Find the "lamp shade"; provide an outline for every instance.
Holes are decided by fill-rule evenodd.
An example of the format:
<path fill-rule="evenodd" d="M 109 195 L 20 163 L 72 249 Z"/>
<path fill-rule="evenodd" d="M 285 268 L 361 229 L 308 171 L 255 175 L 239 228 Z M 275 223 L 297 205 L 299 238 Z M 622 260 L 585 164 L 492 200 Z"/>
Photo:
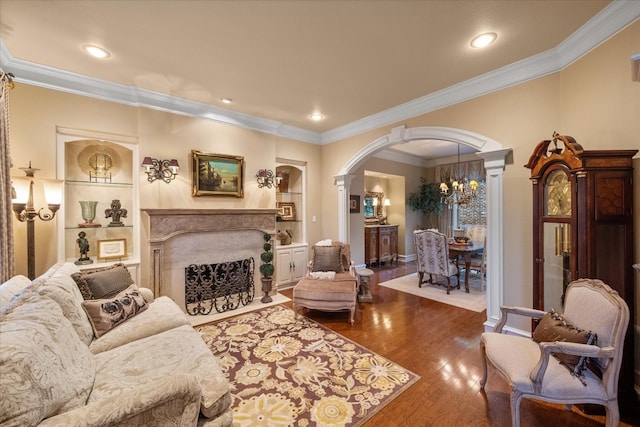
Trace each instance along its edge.
<path fill-rule="evenodd" d="M 178 161 L 175 159 L 171 159 L 168 165 L 169 168 L 174 175 L 175 175 L 178 173 L 179 167 Z"/>
<path fill-rule="evenodd" d="M 384 206 L 391 206 L 390 199 L 388 199 L 388 198 L 384 200 L 383 205 Z"/>
<path fill-rule="evenodd" d="M 28 200 L 29 192 L 29 186 L 32 179 L 25 177 L 11 177 L 12 185 L 16 193 L 16 197 L 11 201 L 14 203 L 19 203 L 26 204 Z"/>
<path fill-rule="evenodd" d="M 46 203 L 54 205 L 60 205 L 62 200 L 62 182 L 64 181 L 58 180 L 44 179 L 39 181 L 42 182 L 44 189 Z"/>

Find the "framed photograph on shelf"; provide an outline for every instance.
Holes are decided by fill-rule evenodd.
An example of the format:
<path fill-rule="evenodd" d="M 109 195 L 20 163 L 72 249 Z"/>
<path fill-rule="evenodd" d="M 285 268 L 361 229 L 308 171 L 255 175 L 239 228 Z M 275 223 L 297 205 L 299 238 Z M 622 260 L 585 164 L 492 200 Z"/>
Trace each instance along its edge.
<path fill-rule="evenodd" d="M 208 153 L 204 153 L 196 150 L 192 150 L 192 196 L 196 197 L 205 196 L 222 196 L 243 198 L 243 182 L 244 160 L 244 156 L 238 156 Z"/>
<path fill-rule="evenodd" d="M 277 205 L 278 213 L 282 221 L 296 221 L 296 212 L 295 203 L 291 202 L 278 202 Z"/>
<path fill-rule="evenodd" d="M 97 247 L 98 252 L 97 259 L 119 259 L 127 257 L 127 248 L 126 239 L 110 239 L 108 240 L 98 240 L 97 244 L 98 248 Z"/>
<path fill-rule="evenodd" d="M 350 195 L 350 213 L 354 213 L 359 214 L 360 212 L 360 196 L 358 195 Z"/>

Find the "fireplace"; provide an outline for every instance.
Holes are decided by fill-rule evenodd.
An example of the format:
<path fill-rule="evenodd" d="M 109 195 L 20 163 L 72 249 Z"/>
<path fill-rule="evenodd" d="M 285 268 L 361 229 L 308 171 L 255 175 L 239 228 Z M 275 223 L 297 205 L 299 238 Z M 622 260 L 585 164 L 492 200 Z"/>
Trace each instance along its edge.
<path fill-rule="evenodd" d="M 153 289 L 155 296 L 167 295 L 186 311 L 185 302 L 185 267 L 194 264 L 215 264 L 251 258 L 259 261 L 262 250 L 264 232 L 274 236 L 276 223 L 276 209 L 142 209 L 146 214 L 146 229 L 149 245 L 149 278 L 147 286 Z M 254 276 L 254 283 L 260 283 L 259 270 L 256 265 Z"/>

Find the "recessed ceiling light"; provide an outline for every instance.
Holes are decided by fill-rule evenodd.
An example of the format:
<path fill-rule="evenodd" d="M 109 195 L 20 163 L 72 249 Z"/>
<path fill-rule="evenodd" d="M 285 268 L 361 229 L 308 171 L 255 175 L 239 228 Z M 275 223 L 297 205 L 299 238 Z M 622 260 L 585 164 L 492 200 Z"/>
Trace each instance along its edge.
<path fill-rule="evenodd" d="M 315 121 L 319 121 L 324 119 L 324 115 L 323 115 L 320 113 L 314 113 L 310 115 L 311 120 Z"/>
<path fill-rule="evenodd" d="M 103 48 L 96 45 L 86 44 L 82 46 L 85 51 L 90 55 L 96 58 L 103 59 L 107 58 L 111 56 L 109 52 Z"/>
<path fill-rule="evenodd" d="M 228 98 L 221 98 L 221 102 L 225 104 L 230 104 L 232 103 L 232 99 Z"/>
<path fill-rule="evenodd" d="M 490 33 L 484 33 L 477 36 L 470 43 L 472 47 L 477 48 L 481 48 L 485 47 L 489 45 L 495 41 L 497 37 L 497 34 L 492 32 L 488 32 Z"/>

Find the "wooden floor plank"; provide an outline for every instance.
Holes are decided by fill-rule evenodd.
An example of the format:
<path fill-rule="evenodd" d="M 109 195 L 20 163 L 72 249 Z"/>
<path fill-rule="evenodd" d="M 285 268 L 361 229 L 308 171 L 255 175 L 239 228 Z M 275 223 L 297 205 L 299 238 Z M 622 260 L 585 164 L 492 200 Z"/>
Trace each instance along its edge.
<path fill-rule="evenodd" d="M 482 374 L 479 340 L 484 328 L 483 323 L 486 319 L 486 312 L 477 313 L 376 285 L 381 282 L 415 272 L 415 262 L 395 266 L 384 266 L 374 269 L 375 273 L 370 282 L 370 289 L 374 299 L 374 303 L 359 303 L 354 326 L 349 324 L 347 312 L 332 313 L 305 309 L 305 315 L 381 355 L 420 375 L 421 379 L 378 413 L 366 423 L 367 427 L 420 426 L 510 426 L 509 391 L 504 379 L 491 369 L 485 393 L 480 392 L 479 381 Z M 524 399 L 521 405 L 521 427 L 561 425 L 567 427 L 603 426 L 605 417 L 585 415 L 575 408 L 570 412 L 561 405 L 555 405 Z M 621 427 L 640 425 L 639 420 L 623 420 Z M 291 299 L 292 288 L 280 292 Z"/>

